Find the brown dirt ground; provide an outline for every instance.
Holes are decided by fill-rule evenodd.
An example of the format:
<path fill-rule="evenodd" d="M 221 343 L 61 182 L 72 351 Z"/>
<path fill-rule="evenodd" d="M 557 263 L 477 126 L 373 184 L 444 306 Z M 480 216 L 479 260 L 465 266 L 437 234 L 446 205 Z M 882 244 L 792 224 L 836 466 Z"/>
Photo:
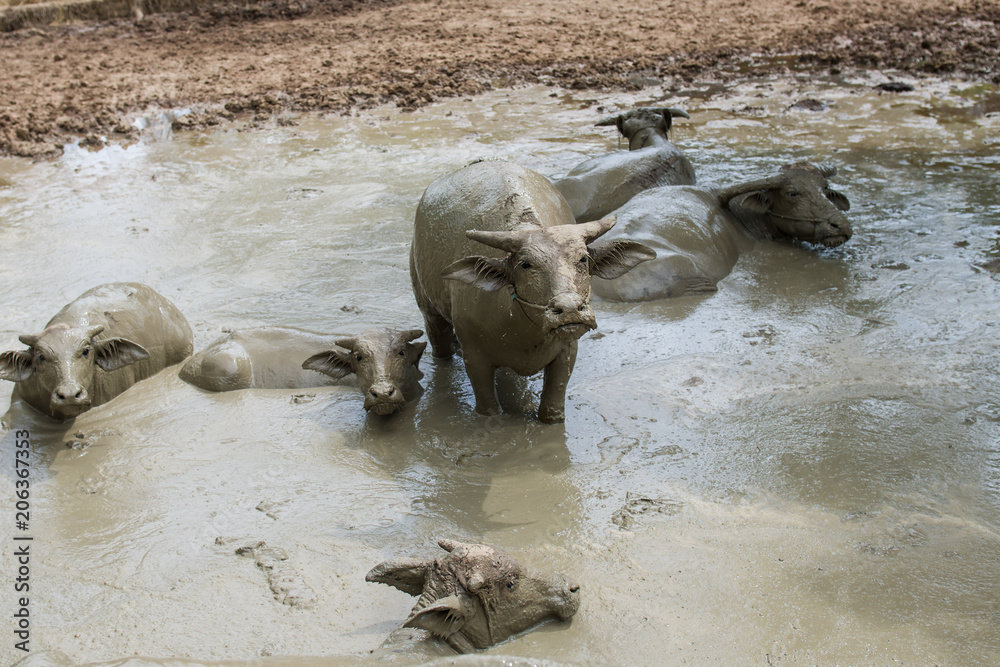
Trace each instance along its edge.
<path fill-rule="evenodd" d="M 608 0 L 244 0 L 206 3 L 194 12 L 153 14 L 143 18 L 24 29 L 0 35 L 0 153 L 29 156 L 59 153 L 59 144 L 78 136 L 91 145 L 135 140 L 138 132 L 129 124 L 140 110 L 189 106 L 196 111 L 175 121 L 176 127 L 205 127 L 240 116 L 261 121 L 288 111 L 321 110 L 338 113 L 388 102 L 410 109 L 447 96 L 474 94 L 491 88 L 539 81 L 572 88 L 627 89 L 658 81 L 668 88 L 698 79 L 739 77 L 790 64 L 823 72 L 852 68 L 894 69 L 913 75 L 953 75 L 977 82 L 1000 83 L 1000 0 L 649 0 L 627 3 Z M 791 53 L 791 60 L 768 57 Z"/>

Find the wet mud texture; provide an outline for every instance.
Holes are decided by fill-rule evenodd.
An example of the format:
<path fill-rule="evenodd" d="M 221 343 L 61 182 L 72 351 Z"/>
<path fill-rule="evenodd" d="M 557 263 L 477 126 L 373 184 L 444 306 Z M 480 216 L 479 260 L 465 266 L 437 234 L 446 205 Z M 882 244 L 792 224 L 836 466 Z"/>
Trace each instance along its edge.
<path fill-rule="evenodd" d="M 1000 83 L 1000 2 L 981 0 L 942 3 L 931 0 L 663 0 L 623 5 L 611 0 L 442 0 L 434 3 L 403 0 L 248 0 L 207 3 L 197 10 L 70 25 L 31 27 L 0 34 L 0 57 L 6 72 L 0 83 L 0 153 L 23 156 L 58 154 L 63 143 L 77 139 L 91 146 L 135 140 L 139 131 L 132 123 L 146 111 L 168 108 L 191 108 L 193 112 L 174 119 L 174 129 L 207 127 L 237 118 L 255 123 L 294 123 L 289 113 L 312 110 L 340 113 L 387 103 L 413 109 L 444 97 L 476 94 L 492 88 L 539 82 L 579 89 L 637 89 L 644 86 L 685 87 L 695 79 L 748 77 L 762 70 L 794 68 L 826 73 L 857 67 L 964 77 L 974 81 Z"/>

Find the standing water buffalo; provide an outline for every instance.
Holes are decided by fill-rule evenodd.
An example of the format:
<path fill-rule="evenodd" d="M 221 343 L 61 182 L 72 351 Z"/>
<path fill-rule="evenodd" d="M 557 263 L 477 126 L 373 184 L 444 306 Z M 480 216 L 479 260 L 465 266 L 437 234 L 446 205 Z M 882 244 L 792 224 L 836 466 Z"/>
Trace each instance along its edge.
<path fill-rule="evenodd" d="M 756 239 L 792 239 L 832 247 L 842 244 L 852 236 L 851 224 L 842 213 L 851 207 L 846 196 L 830 189 L 827 179 L 836 173 L 835 167 L 796 163 L 783 166 L 780 175 L 716 190 L 686 186 L 669 186 L 652 189 L 638 195 L 616 212 L 619 223 L 611 236 L 637 240 L 657 249 L 657 258 L 637 268 L 627 278 L 613 282 L 594 280 L 594 291 L 602 297 L 622 301 L 633 301 L 681 296 L 685 294 L 714 291 L 719 280 L 728 275 L 740 255 Z"/>
<path fill-rule="evenodd" d="M 690 117 L 681 109 L 653 107 L 642 107 L 598 121 L 597 126 L 614 125 L 629 142 L 629 150 L 614 152 L 588 160 L 577 166 L 555 184 L 570 204 L 577 222 L 586 222 L 603 218 L 622 206 L 638 193 L 650 188 L 667 185 L 693 185 L 696 181 L 694 169 L 687 157 L 668 140 L 668 132 L 672 125 L 672 116 Z"/>
<path fill-rule="evenodd" d="M 419 361 L 426 346 L 424 342 L 412 343 L 424 333 L 418 330 L 369 329 L 354 337 L 314 333 L 297 329 L 280 327 L 262 327 L 231 331 L 195 355 L 181 368 L 180 377 L 191 384 L 212 391 L 225 391 L 249 388 L 302 388 L 328 385 L 354 373 L 365 398 L 364 409 L 380 415 L 392 414 L 421 393 Z"/>
<path fill-rule="evenodd" d="M 439 545 L 450 553 L 434 560 L 402 559 L 380 563 L 367 574 L 366 581 L 387 584 L 419 598 L 402 627 L 393 632 L 377 650 L 376 656 L 386 658 L 397 654 L 412 655 L 419 645 L 425 653 L 468 653 L 487 648 L 550 620 L 569 621 L 579 608 L 579 586 L 564 581 L 531 575 L 512 556 L 497 547 L 480 544 L 466 544 L 450 540 L 440 540 Z"/>
<path fill-rule="evenodd" d="M 0 353 L 0 378 L 16 382 L 15 394 L 34 408 L 57 420 L 70 420 L 93 407 L 107 402 L 137 382 L 153 375 L 166 367 L 183 361 L 192 351 L 192 331 L 186 319 L 171 302 L 147 286 L 135 283 L 112 283 L 93 288 L 66 306 L 50 320 L 42 332 L 18 337 L 30 349 Z"/>
<path fill-rule="evenodd" d="M 410 265 L 415 297 L 425 319 L 428 336 L 435 356 L 451 357 L 459 343 L 475 396 L 477 412 L 490 415 L 500 412 L 494 381 L 496 368 L 505 366 L 524 376 L 545 370 L 538 416 L 542 422 L 563 422 L 566 387 L 576 359 L 577 339 L 597 325 L 590 303 L 590 275 L 613 279 L 655 255 L 649 248 L 633 241 L 620 240 L 598 247 L 587 246 L 615 225 L 612 218 L 576 225 L 568 203 L 548 180 L 534 172 L 506 161 L 479 161 L 434 181 L 425 191 L 417 209 Z"/>

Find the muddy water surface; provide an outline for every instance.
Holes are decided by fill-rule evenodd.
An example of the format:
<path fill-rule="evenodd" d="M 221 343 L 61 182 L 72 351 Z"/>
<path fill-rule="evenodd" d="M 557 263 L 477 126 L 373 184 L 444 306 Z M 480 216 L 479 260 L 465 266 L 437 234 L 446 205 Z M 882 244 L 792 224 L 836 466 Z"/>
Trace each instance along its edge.
<path fill-rule="evenodd" d="M 678 122 L 673 138 L 691 157 L 704 185 L 769 175 L 785 162 L 804 158 L 838 165 L 834 185 L 851 198 L 855 237 L 837 250 L 758 244 L 711 296 L 633 305 L 597 303 L 599 329 L 582 340 L 563 426 L 542 426 L 532 419 L 541 382 L 509 383 L 504 416 L 478 417 L 461 363 L 423 359 L 425 396 L 393 419 L 366 418 L 355 387 L 210 394 L 184 384 L 172 368 L 63 427 L 54 427 L 15 404 L 9 416 L 32 434 L 32 649 L 59 649 L 81 663 L 133 655 L 247 662 L 260 656 L 327 656 L 350 662 L 372 649 L 405 617 L 413 598 L 363 581 L 366 570 L 388 557 L 435 555 L 437 537 L 492 542 L 518 553 L 529 566 L 567 573 L 583 585 L 583 607 L 570 625 L 551 625 L 490 651 L 572 664 L 995 664 L 1000 654 L 1000 426 L 997 277 L 1000 162 L 1000 118 L 990 104 L 997 92 L 947 81 L 919 82 L 914 93 L 883 94 L 862 78 L 838 82 L 762 81 L 731 89 L 608 95 L 534 88 L 447 102 L 413 114 L 386 110 L 346 119 L 302 117 L 290 128 L 169 137 L 96 153 L 72 149 L 58 162 L 0 161 L 0 344 L 7 350 L 87 288 L 108 281 L 145 281 L 175 302 L 192 322 L 200 349 L 226 328 L 274 324 L 348 333 L 373 325 L 423 326 L 409 288 L 407 253 L 414 205 L 429 181 L 478 157 L 500 156 L 558 177 L 584 158 L 616 148 L 611 132 L 591 126 L 605 111 L 650 102 L 686 107 L 693 119 Z M 235 550 L 261 540 L 288 553 L 287 567 L 311 604 L 292 608 L 275 600 L 265 571 Z M 3 521 L 1 609 L 13 610 L 13 437 L 8 432 L 0 445 Z M 0 663 L 22 658 L 4 629 Z"/>

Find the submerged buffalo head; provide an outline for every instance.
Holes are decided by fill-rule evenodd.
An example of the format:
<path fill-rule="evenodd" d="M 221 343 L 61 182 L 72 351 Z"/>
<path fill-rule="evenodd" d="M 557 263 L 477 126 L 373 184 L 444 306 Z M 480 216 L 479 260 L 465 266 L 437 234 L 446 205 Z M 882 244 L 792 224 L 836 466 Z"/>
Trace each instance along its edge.
<path fill-rule="evenodd" d="M 560 580 L 532 576 L 508 553 L 494 546 L 462 543 L 450 540 L 440 540 L 439 545 L 450 553 L 434 560 L 403 559 L 383 562 L 367 574 L 366 581 L 388 584 L 419 598 L 403 626 L 420 628 L 443 639 L 460 653 L 487 648 L 549 620 L 569 621 L 579 608 L 579 586 Z"/>
<path fill-rule="evenodd" d="M 86 328 L 60 324 L 51 326 L 38 334 L 20 336 L 19 340 L 28 346 L 28 350 L 2 352 L 0 356 L 0 378 L 23 384 L 26 391 L 49 396 L 48 415 L 60 420 L 71 419 L 90 409 L 92 402 L 91 393 L 96 374 L 100 372 L 109 372 L 148 358 L 150 354 L 141 345 L 123 338 L 95 339 L 105 328 L 99 325 Z"/>
<path fill-rule="evenodd" d="M 425 342 L 411 342 L 423 335 L 422 330 L 369 329 L 356 336 L 339 339 L 334 342 L 340 349 L 328 350 L 312 356 L 302 363 L 303 368 L 317 371 L 338 379 L 354 372 L 365 396 L 364 409 L 383 416 L 395 413 L 413 396 L 409 394 L 409 387 L 422 377 L 418 364 L 426 346 Z"/>
<path fill-rule="evenodd" d="M 640 107 L 616 115 L 607 117 L 595 124 L 599 126 L 615 125 L 621 135 L 629 141 L 629 150 L 636 150 L 656 143 L 655 137 L 667 140 L 673 117 L 690 118 L 689 114 L 681 109 L 658 107 Z"/>
<path fill-rule="evenodd" d="M 520 306 L 528 318 L 548 335 L 575 340 L 597 325 L 590 301 L 592 275 L 607 279 L 619 277 L 641 262 L 656 257 L 653 250 L 638 242 L 618 240 L 596 247 L 588 245 L 615 225 L 615 217 L 610 217 L 588 223 L 560 225 L 545 228 L 532 224 L 521 225 L 510 231 L 466 231 L 468 238 L 508 253 L 502 258 L 479 256 L 465 257 L 446 267 L 442 274 L 445 279 L 458 280 L 486 292 L 507 288 L 511 291 L 512 301 Z M 522 216 L 522 222 L 535 220 L 533 214 L 529 211 Z"/>
<path fill-rule="evenodd" d="M 850 202 L 846 196 L 831 189 L 827 179 L 836 174 L 836 167 L 826 165 L 818 167 L 809 163 L 802 162 L 783 166 L 779 176 L 728 188 L 720 193 L 720 201 L 724 207 L 732 197 L 744 195 L 733 207 L 765 217 L 767 230 L 772 236 L 796 239 L 835 248 L 852 237 L 852 226 L 842 212 L 850 209 Z"/>

